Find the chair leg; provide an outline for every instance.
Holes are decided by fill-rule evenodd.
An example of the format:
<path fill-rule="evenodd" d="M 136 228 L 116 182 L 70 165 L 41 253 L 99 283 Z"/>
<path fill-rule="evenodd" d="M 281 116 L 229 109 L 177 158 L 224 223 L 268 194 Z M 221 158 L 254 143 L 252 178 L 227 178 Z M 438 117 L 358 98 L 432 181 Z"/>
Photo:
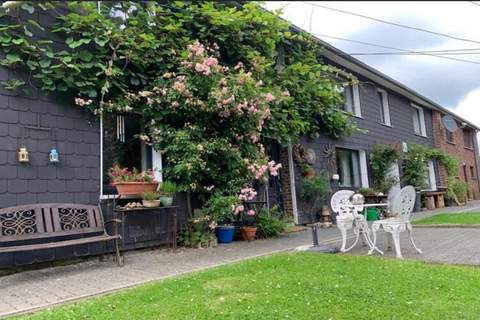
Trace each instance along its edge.
<path fill-rule="evenodd" d="M 398 229 L 396 229 L 391 232 L 395 248 L 396 253 L 396 257 L 400 259 L 403 259 L 403 257 L 401 253 L 400 244 L 400 233 Z"/>
<path fill-rule="evenodd" d="M 414 241 L 413 236 L 413 228 L 411 224 L 409 222 L 407 225 L 407 229 L 409 233 L 409 237 L 411 242 L 413 246 L 417 252 L 417 253 L 421 254 L 422 252 L 422 250 L 417 247 Z"/>
<path fill-rule="evenodd" d="M 368 252 L 369 255 L 373 254 L 373 253 L 375 250 L 379 252 L 379 253 L 383 255 L 384 253 L 376 247 L 377 235 L 377 231 L 379 230 L 380 226 L 374 224 L 371 229 L 373 236 L 372 242 L 371 244 L 371 248 Z"/>
<path fill-rule="evenodd" d="M 347 232 L 346 227 L 343 223 L 337 222 L 337 226 L 341 233 L 342 239 L 342 244 L 340 250 L 341 252 L 345 252 L 347 250 L 345 250 L 347 238 Z"/>
<path fill-rule="evenodd" d="M 116 257 L 118 266 L 122 267 L 124 263 L 123 262 L 123 257 L 120 252 L 118 244 L 118 239 L 114 239 L 115 243 Z"/>
<path fill-rule="evenodd" d="M 353 229 L 353 231 L 356 236 L 356 237 L 352 245 L 348 248 L 343 251 L 343 252 L 347 252 L 353 249 L 357 244 L 360 238 L 360 229 L 356 225 Z"/>

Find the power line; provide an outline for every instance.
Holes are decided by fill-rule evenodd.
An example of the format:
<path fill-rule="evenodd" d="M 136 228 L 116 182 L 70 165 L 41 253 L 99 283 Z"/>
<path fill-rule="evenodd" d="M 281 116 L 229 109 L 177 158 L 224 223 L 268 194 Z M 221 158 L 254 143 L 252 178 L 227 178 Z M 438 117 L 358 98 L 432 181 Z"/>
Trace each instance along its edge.
<path fill-rule="evenodd" d="M 480 4 L 473 1 L 468 1 L 471 3 L 477 6 L 480 6 Z"/>
<path fill-rule="evenodd" d="M 456 40 L 461 41 L 480 44 L 480 41 L 454 36 L 447 34 L 426 29 L 417 27 L 414 27 L 406 25 L 388 21 L 373 17 L 353 12 L 322 5 L 316 3 L 304 2 L 312 6 L 313 6 L 342 13 L 359 17 L 371 20 L 378 22 L 395 26 L 408 29 L 414 30 L 439 36 L 445 37 Z M 471 2 L 473 3 L 480 6 L 480 5 L 472 1 Z"/>
<path fill-rule="evenodd" d="M 422 55 L 425 53 L 423 52 L 373 52 L 369 53 L 365 52 L 366 53 L 349 53 L 347 54 L 353 56 L 372 55 Z M 467 52 L 447 53 L 437 53 L 434 55 L 439 56 L 462 55 L 480 55 L 480 51 L 478 52 Z"/>
<path fill-rule="evenodd" d="M 423 50 L 404 52 L 376 52 L 354 53 L 349 53 L 350 55 L 354 55 L 373 54 L 371 53 L 378 54 L 410 54 L 429 53 L 441 55 L 460 54 L 480 54 L 480 48 L 466 48 L 464 49 L 455 49 L 433 50 Z"/>
<path fill-rule="evenodd" d="M 314 35 L 320 37 L 330 38 L 349 42 L 356 43 L 369 46 L 378 47 L 386 49 L 394 50 L 402 52 L 407 52 L 418 53 L 419 55 L 430 56 L 431 56 L 448 60 L 450 60 L 468 63 L 476 64 L 480 64 L 480 62 L 479 61 L 475 61 L 456 58 L 433 54 L 428 53 L 424 53 L 420 51 L 415 51 L 407 50 L 399 48 L 376 44 L 362 41 L 343 38 L 327 35 L 322 34 L 312 33 Z M 349 55 L 347 54 L 345 53 L 345 55 Z"/>

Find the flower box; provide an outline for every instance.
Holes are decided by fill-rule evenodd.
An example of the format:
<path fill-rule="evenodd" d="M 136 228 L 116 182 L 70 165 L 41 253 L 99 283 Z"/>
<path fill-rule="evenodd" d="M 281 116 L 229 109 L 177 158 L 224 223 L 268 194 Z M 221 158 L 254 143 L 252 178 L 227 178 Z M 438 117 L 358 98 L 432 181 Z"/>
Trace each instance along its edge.
<path fill-rule="evenodd" d="M 156 191 L 158 186 L 158 182 L 122 182 L 118 183 L 114 183 L 115 188 L 116 187 L 118 194 L 123 195 L 140 195 L 146 192 L 154 192 Z"/>

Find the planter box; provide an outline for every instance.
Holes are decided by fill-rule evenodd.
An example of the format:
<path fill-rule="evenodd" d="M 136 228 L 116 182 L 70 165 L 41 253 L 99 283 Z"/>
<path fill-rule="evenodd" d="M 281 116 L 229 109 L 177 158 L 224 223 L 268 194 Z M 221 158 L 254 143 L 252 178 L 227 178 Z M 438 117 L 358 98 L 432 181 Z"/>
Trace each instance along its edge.
<path fill-rule="evenodd" d="M 150 183 L 142 182 L 123 182 L 121 183 L 116 183 L 114 184 L 117 190 L 118 194 L 123 195 L 140 195 L 145 192 L 154 192 L 157 190 L 158 184 L 157 182 L 148 182 Z"/>

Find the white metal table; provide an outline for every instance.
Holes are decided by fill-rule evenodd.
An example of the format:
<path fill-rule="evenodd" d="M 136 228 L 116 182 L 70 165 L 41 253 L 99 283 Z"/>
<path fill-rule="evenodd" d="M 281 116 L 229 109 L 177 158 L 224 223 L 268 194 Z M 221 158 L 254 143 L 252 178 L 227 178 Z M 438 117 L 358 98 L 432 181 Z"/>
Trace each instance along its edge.
<path fill-rule="evenodd" d="M 357 224 L 358 232 L 362 233 L 363 237 L 363 239 L 365 239 L 370 250 L 371 251 L 375 250 L 376 251 L 383 255 L 383 252 L 376 247 L 370 237 L 370 230 L 367 219 L 367 212 L 366 208 L 375 207 L 388 207 L 389 203 L 373 203 L 371 204 L 365 204 L 363 205 L 364 211 L 363 215 L 365 219 L 357 219 L 356 224 Z M 351 206 L 355 208 L 359 206 L 353 205 Z"/>

